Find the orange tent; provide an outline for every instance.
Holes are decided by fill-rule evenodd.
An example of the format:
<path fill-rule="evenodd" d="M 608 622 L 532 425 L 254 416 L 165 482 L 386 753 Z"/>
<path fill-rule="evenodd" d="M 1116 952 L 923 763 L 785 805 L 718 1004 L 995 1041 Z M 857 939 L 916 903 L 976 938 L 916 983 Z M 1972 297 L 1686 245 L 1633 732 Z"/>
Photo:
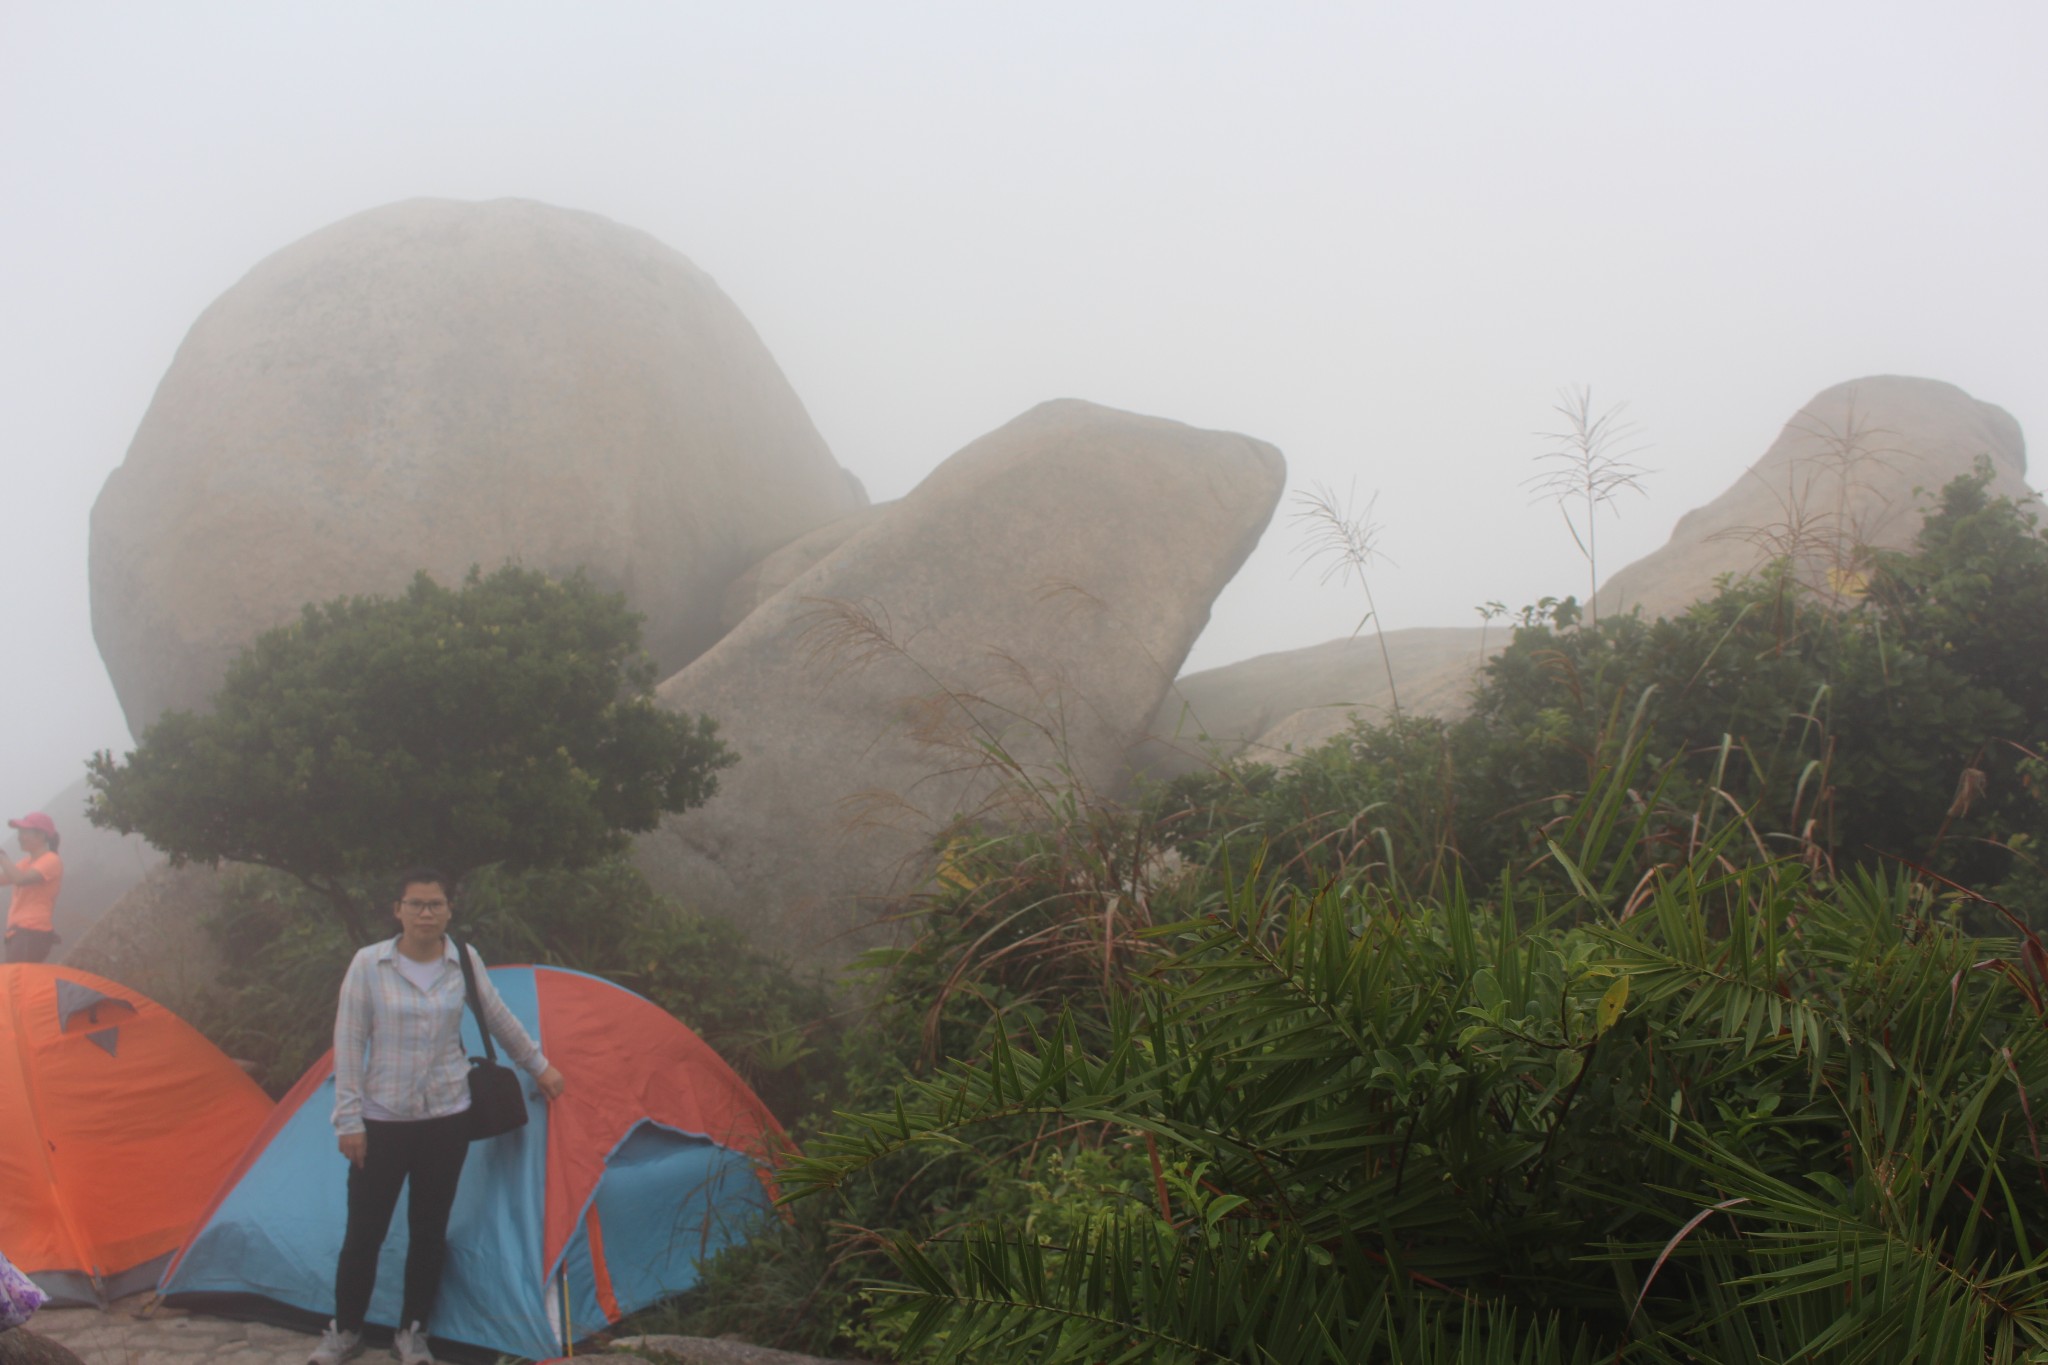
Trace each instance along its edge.
<path fill-rule="evenodd" d="M 99 977 L 55 964 L 0 965 L 0 1251 L 57 1302 L 92 1303 L 153 1287 L 165 1260 L 191 1230 L 216 1188 L 268 1115 L 272 1102 L 233 1062 L 182 1020 L 145 996 Z"/>

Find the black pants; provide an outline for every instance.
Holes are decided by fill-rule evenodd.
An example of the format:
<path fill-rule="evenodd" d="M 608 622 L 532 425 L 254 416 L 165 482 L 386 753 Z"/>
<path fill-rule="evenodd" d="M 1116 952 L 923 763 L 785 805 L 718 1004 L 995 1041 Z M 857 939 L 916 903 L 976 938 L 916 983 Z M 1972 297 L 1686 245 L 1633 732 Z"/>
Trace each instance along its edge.
<path fill-rule="evenodd" d="M 349 1168 L 347 1225 L 336 1273 L 336 1325 L 343 1330 L 360 1331 L 374 1289 L 377 1263 L 402 1186 L 408 1185 L 408 1250 L 400 1328 L 429 1321 L 444 1265 L 447 1226 L 468 1148 L 469 1114 L 411 1122 L 366 1121 L 367 1153 L 363 1166 Z"/>
<path fill-rule="evenodd" d="M 59 938 L 54 932 L 28 929 L 14 929 L 5 935 L 5 962 L 10 963 L 40 963 L 45 961 Z"/>

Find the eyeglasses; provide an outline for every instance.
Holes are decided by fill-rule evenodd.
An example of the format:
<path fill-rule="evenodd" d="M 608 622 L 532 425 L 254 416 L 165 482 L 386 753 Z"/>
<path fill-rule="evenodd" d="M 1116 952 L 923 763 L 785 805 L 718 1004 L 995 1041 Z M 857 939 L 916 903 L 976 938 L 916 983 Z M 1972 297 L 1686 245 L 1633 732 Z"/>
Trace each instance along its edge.
<path fill-rule="evenodd" d="M 426 914 L 445 912 L 450 909 L 450 902 L 445 899 L 422 900 L 406 899 L 398 902 L 402 908 L 413 913 Z"/>

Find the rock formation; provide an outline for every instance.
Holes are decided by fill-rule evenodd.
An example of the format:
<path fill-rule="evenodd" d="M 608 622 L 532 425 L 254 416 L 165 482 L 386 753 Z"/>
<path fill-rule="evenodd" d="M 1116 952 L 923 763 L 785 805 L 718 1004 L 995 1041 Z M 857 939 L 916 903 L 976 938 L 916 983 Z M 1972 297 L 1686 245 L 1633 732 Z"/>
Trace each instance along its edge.
<path fill-rule="evenodd" d="M 2025 483 L 2024 439 L 2010 415 L 1940 381 L 1881 375 L 1825 389 L 1795 415 L 1766 454 L 1716 500 L 1683 516 L 1666 546 L 1614 573 L 1598 592 L 1601 612 L 1638 609 L 1651 616 L 1669 615 L 1713 592 L 1717 577 L 1750 572 L 1778 555 L 1792 555 L 1807 583 L 1826 593 L 1853 574 L 1860 547 L 1908 548 L 1921 525 L 1928 498 L 1984 456 L 1992 461 L 1994 492 L 2020 499 L 2036 497 Z M 1254 658 L 1181 678 L 1162 704 L 1136 760 L 1143 775 L 1159 781 L 1232 756 L 1281 763 L 1342 733 L 1354 714 L 1376 723 L 1387 715 L 1386 671 L 1370 636 Z M 1453 717 L 1464 709 L 1482 654 L 1507 644 L 1508 627 L 1394 630 L 1386 637 L 1403 708 L 1413 714 Z"/>
<path fill-rule="evenodd" d="M 1922 520 L 1929 496 L 1988 456 L 1994 472 L 1993 492 L 2029 499 L 2023 434 L 2012 416 L 1948 383 L 1911 377 L 1876 375 L 1823 390 L 1793 416 L 1769 450 L 1720 497 L 1680 518 L 1667 544 L 1611 575 L 1597 594 L 1601 613 L 1637 608 L 1650 617 L 1670 615 L 1710 592 L 1719 575 L 1745 573 L 1776 557 L 1790 555 L 1809 584 L 1823 590 L 1853 568 L 1861 548 L 1909 548 Z"/>
<path fill-rule="evenodd" d="M 0 1331 L 0 1365 L 85 1365 L 78 1356 L 62 1344 L 39 1335 L 24 1327 L 8 1331 Z"/>
<path fill-rule="evenodd" d="M 138 990 L 176 1013 L 185 1014 L 216 985 L 223 962 L 207 926 L 220 905 L 222 872 L 201 865 L 174 869 L 166 864 L 156 867 L 114 905 L 68 950 L 66 964 Z"/>
<path fill-rule="evenodd" d="M 625 1360 L 639 1359 L 662 1365 L 857 1365 L 856 1362 L 833 1360 L 752 1345 L 732 1338 L 712 1338 L 662 1334 L 616 1338 L 603 1360 L 620 1361 L 622 1352 L 633 1352 Z"/>
<path fill-rule="evenodd" d="M 657 886 L 740 923 L 757 940 L 808 962 L 835 963 L 887 935 L 875 922 L 888 897 L 920 885 L 934 836 L 963 817 L 1030 810 L 1020 788 L 1030 780 L 1068 781 L 1112 792 L 1127 780 L 1126 748 L 1138 740 L 1220 591 L 1256 543 L 1280 496 L 1285 466 L 1277 451 L 1254 440 L 1064 400 L 1042 405 L 953 455 L 908 496 L 861 526 L 659 689 L 664 705 L 714 715 L 739 759 L 710 803 L 641 838 L 636 855 Z"/>
<path fill-rule="evenodd" d="M 868 506 L 808 533 L 774 551 L 739 575 L 725 592 L 721 624 L 729 632 L 764 602 L 770 599 L 857 532 L 886 514 L 892 503 Z"/>
<path fill-rule="evenodd" d="M 1508 642 L 1507 627 L 1404 628 L 1387 632 L 1385 659 L 1378 640 L 1369 634 L 1343 638 L 1303 649 L 1273 653 L 1181 677 L 1163 700 L 1146 741 L 1133 755 L 1137 769 L 1153 780 L 1163 780 L 1234 757 L 1279 764 L 1328 741 L 1348 727 L 1354 714 L 1376 723 L 1392 716 L 1388 663 L 1403 713 L 1450 717 L 1464 710 L 1470 681 L 1483 658 Z"/>
<path fill-rule="evenodd" d="M 419 199 L 366 212 L 319 231 L 263 261 L 204 312 L 182 344 L 120 466 L 93 507 L 90 560 L 94 632 L 134 734 L 166 709 L 203 707 L 237 649 L 311 600 L 396 591 L 420 568 L 446 583 L 512 559 L 551 572 L 583 567 L 645 614 L 648 649 L 669 672 L 716 641 L 727 584 L 766 553 L 862 505 L 859 484 L 838 467 L 758 335 L 708 276 L 655 239 L 595 216 L 512 199 L 479 204 Z"/>

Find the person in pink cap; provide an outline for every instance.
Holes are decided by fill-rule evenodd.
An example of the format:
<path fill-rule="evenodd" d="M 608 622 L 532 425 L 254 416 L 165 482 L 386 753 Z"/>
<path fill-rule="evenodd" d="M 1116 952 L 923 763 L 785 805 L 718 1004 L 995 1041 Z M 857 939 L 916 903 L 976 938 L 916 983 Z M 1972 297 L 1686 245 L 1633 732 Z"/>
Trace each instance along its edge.
<path fill-rule="evenodd" d="M 0 860 L 0 881 L 14 888 L 5 931 L 5 961 L 9 963 L 37 963 L 45 961 L 58 939 L 54 929 L 54 912 L 63 877 L 63 864 L 57 853 L 59 837 L 53 820 L 46 813 L 34 812 L 7 823 L 19 832 L 19 840 L 24 856 L 11 866 Z"/>

